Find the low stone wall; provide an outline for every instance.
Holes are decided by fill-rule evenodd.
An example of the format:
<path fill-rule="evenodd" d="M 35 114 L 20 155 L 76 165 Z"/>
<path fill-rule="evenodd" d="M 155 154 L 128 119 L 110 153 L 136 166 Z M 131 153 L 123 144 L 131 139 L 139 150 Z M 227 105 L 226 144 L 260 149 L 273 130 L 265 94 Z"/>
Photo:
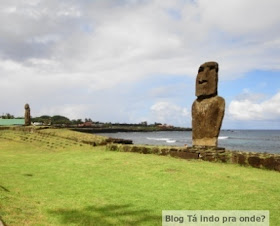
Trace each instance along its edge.
<path fill-rule="evenodd" d="M 261 168 L 278 171 L 280 172 L 280 155 L 278 154 L 259 153 L 238 151 L 234 151 L 226 150 L 223 148 L 207 148 L 199 147 L 201 148 L 191 147 L 168 147 L 148 146 L 134 145 L 112 144 L 107 144 L 107 149 L 111 151 L 136 152 L 146 154 L 171 155 L 169 156 L 185 159 L 200 159 L 205 161 L 216 162 L 230 163 L 237 164 L 244 166 L 251 166 L 257 168 Z"/>

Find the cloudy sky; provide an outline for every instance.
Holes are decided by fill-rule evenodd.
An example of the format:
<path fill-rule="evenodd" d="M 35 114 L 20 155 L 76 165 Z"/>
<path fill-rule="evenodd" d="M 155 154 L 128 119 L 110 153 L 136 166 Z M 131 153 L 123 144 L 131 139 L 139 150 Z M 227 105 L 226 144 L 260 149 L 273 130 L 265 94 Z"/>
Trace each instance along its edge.
<path fill-rule="evenodd" d="M 195 80 L 199 65 L 207 61 L 217 61 L 219 65 L 219 95 L 226 99 L 226 112 L 223 124 L 223 129 L 280 129 L 280 18 L 279 14 L 280 0 L 121 0 L 1 0 L 0 17 L 0 91 L 1 113 L 9 113 L 19 116 L 24 115 L 24 103 L 30 103 L 32 116 L 61 114 L 71 119 L 90 118 L 95 121 L 137 123 L 142 121 L 167 123 L 187 127 L 191 127 L 191 106 L 195 98 Z"/>

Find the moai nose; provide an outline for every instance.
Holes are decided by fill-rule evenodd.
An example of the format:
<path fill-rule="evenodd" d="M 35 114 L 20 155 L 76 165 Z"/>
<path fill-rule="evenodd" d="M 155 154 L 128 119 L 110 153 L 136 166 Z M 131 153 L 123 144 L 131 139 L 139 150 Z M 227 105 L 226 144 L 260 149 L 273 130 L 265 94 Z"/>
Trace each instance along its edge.
<path fill-rule="evenodd" d="M 206 82 L 208 77 L 209 70 L 210 69 L 206 67 L 200 77 L 199 80 L 200 83 Z"/>
<path fill-rule="evenodd" d="M 208 67 L 206 67 L 203 74 L 204 79 L 207 80 L 208 75 L 210 70 Z"/>

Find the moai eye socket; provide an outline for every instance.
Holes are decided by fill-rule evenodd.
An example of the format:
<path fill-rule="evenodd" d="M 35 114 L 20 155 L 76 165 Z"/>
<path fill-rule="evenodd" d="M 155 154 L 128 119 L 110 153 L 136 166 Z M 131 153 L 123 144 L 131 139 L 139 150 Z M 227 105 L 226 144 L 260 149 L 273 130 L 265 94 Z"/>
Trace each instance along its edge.
<path fill-rule="evenodd" d="M 199 67 L 198 73 L 199 73 L 204 71 L 204 67 Z"/>
<path fill-rule="evenodd" d="M 217 67 L 213 65 L 211 65 L 210 67 L 209 65 L 209 70 L 214 70 L 214 68 L 217 74 L 218 72 L 218 67 Z"/>

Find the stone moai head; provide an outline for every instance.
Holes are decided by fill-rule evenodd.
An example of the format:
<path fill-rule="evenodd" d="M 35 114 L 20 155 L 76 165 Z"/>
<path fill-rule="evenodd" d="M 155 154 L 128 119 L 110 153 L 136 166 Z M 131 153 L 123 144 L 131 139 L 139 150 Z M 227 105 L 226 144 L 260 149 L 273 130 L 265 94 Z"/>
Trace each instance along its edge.
<path fill-rule="evenodd" d="M 30 109 L 29 104 L 25 104 L 25 108 L 24 106 L 25 110 L 29 110 Z"/>
<path fill-rule="evenodd" d="M 202 99 L 217 95 L 218 74 L 218 63 L 214 62 L 207 62 L 203 64 L 199 67 L 199 68 L 196 80 L 196 91 L 195 95 L 200 99 Z"/>

